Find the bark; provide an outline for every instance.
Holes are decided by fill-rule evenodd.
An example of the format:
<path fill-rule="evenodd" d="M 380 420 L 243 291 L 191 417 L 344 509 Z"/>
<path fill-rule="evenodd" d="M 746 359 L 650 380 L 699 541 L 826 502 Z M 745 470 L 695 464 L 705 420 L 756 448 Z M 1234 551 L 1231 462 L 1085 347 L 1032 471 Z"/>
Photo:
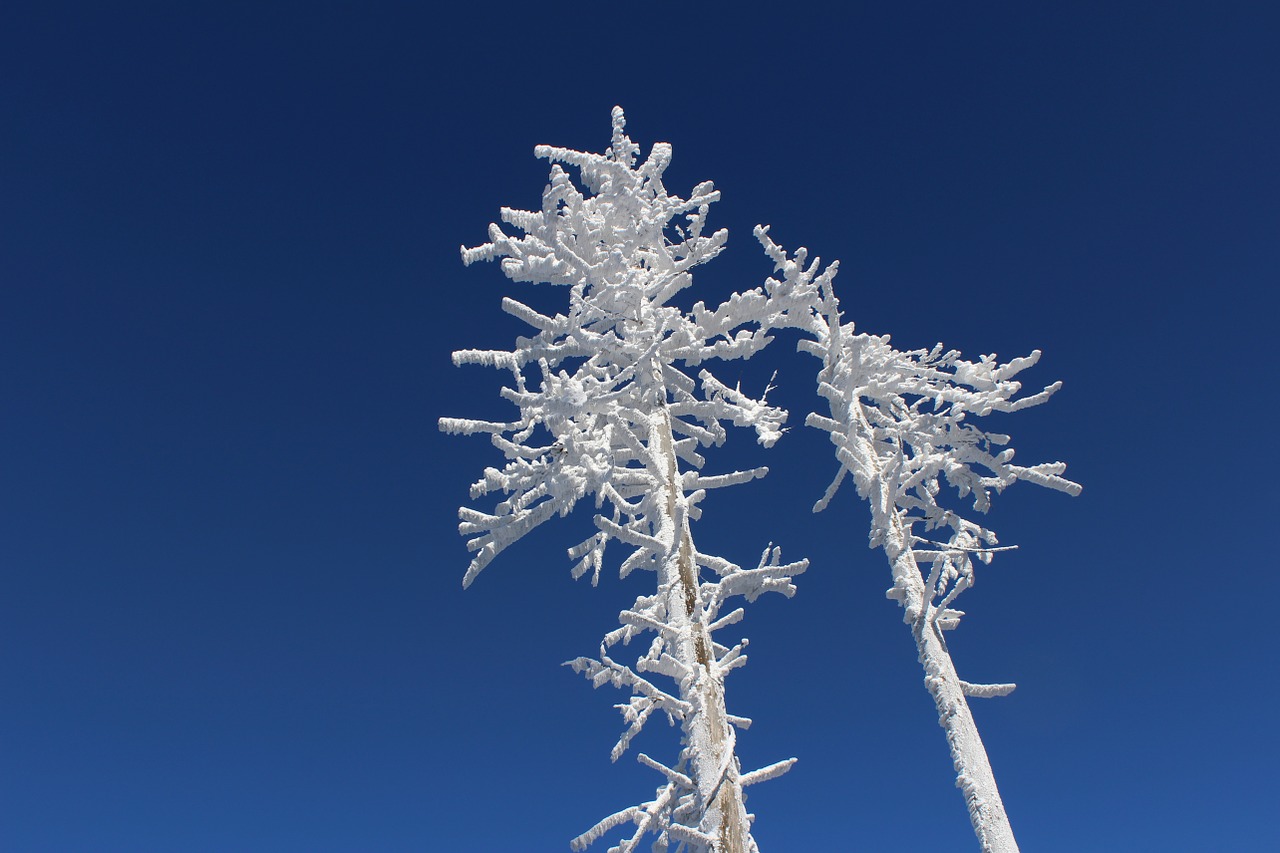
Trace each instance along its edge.
<path fill-rule="evenodd" d="M 669 411 L 664 404 L 651 415 L 649 445 L 653 466 L 666 497 L 664 517 L 660 524 L 657 538 L 670 546 L 659 570 L 658 584 L 667 596 L 668 624 L 675 628 L 679 638 L 672 654 L 691 674 L 680 683 L 680 698 L 690 704 L 692 710 L 681 723 L 685 741 L 693 756 L 688 771 L 697 790 L 702 818 L 698 830 L 716 839 L 715 853 L 746 853 L 754 849 L 739 779 L 740 767 L 734 751 L 735 739 L 726 714 L 723 677 L 717 670 L 712 642 L 702 617 L 702 608 L 698 599 L 699 580 L 684 491 L 675 450 Z"/>

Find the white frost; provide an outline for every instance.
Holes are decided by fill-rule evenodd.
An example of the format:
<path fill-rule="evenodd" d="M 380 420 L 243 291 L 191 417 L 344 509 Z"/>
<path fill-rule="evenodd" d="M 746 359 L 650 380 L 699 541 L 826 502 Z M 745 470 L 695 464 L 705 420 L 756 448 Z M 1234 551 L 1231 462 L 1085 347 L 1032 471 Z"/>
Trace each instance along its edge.
<path fill-rule="evenodd" d="M 632 851 L 645 835 L 656 835 L 655 848 L 748 853 L 756 849 L 744 803 L 733 727 L 750 723 L 725 711 L 724 676 L 744 663 L 745 640 L 731 648 L 714 642 L 713 631 L 739 621 L 740 608 L 720 617 L 722 606 L 735 595 L 751 601 L 768 591 L 790 596 L 806 561 L 782 563 L 778 549 L 770 547 L 754 570 L 696 551 L 690 531 L 708 489 L 732 486 L 764 475 L 764 468 L 702 476 L 702 449 L 724 443 L 729 425 L 754 429 L 761 444 L 770 446 L 783 434 L 786 411 L 718 380 L 707 366 L 717 360 L 750 358 L 770 342 L 769 328 L 787 325 L 792 311 L 809 311 L 809 300 L 785 282 L 772 282 L 711 307 L 699 302 L 686 312 L 669 301 L 692 283 L 692 270 L 722 252 L 728 232 L 704 233 L 709 208 L 720 196 L 709 181 L 696 186 L 687 200 L 669 193 L 662 181 L 672 148 L 661 142 L 639 163 L 640 148 L 627 137 L 622 109 L 614 108 L 611 146 L 604 155 L 538 145 L 535 154 L 553 163 L 540 210 L 501 209 L 501 218 L 517 235 L 491 224 L 488 243 L 461 251 L 464 264 L 496 260 L 512 281 L 563 286 L 569 301 L 564 313 L 548 316 L 508 297 L 501 306 L 535 330 L 508 351 L 459 351 L 453 361 L 508 370 L 513 381 L 501 393 L 517 410 L 507 423 L 442 417 L 440 429 L 455 434 L 487 434 L 506 460 L 502 468 L 487 468 L 471 490 L 472 499 L 499 496 L 491 510 L 460 508 L 460 532 L 475 555 L 463 579 L 465 587 L 501 552 L 536 527 L 592 498 L 597 533 L 569 549 L 573 576 L 598 579 L 610 542 L 625 550 L 619 572 L 655 571 L 656 593 L 641 597 L 620 615 L 621 626 L 603 639 L 597 659 L 581 657 L 567 664 L 593 681 L 630 690 L 630 700 L 618 706 L 627 727 L 612 753 L 615 761 L 655 713 L 680 723 L 684 737 L 680 759 L 671 767 L 640 757 L 666 779 L 655 799 L 617 812 L 571 842 L 579 850 L 629 820 L 638 829 L 614 851 Z M 647 651 L 630 665 L 610 655 L 641 633 L 654 635 Z M 754 782 L 782 772 L 779 764 L 751 776 Z M 564 168 L 577 169 L 584 192 Z"/>
<path fill-rule="evenodd" d="M 992 354 L 970 362 L 938 345 L 930 350 L 900 351 L 891 346 L 889 337 L 857 333 L 853 323 L 843 323 L 833 287 L 837 264 L 822 270 L 817 258 L 809 266 L 804 248 L 791 256 L 768 236 L 768 228 L 758 227 L 755 234 L 776 268 L 770 286 L 810 299 L 811 311 L 790 311 L 785 320 L 809 334 L 799 347 L 822 360 L 817 387 L 828 411 L 810 414 L 805 423 L 829 434 L 839 466 L 833 481 L 813 509 L 825 509 L 847 476 L 871 508 L 870 545 L 885 550 L 894 582 L 886 596 L 900 603 L 915 640 L 927 687 L 935 702 L 976 834 L 984 851 L 1010 853 L 1018 848 L 966 698 L 1002 696 L 1012 692 L 1013 684 L 973 685 L 958 679 L 942 633 L 957 627 L 964 613 L 950 605 L 975 582 L 974 560 L 986 563 L 998 549 L 996 534 L 975 521 L 961 500 L 948 499 L 948 487 L 978 513 L 986 512 L 994 495 L 1019 479 L 1076 496 L 1082 487 L 1062 477 L 1066 465 L 1056 462 L 1025 467 L 1014 464 L 1008 436 L 986 432 L 971 422 L 994 411 L 1012 412 L 1043 403 L 1062 386 L 1055 382 L 1034 395 L 1018 397 L 1022 385 L 1013 378 L 1039 361 L 1039 350 L 1001 365 Z"/>

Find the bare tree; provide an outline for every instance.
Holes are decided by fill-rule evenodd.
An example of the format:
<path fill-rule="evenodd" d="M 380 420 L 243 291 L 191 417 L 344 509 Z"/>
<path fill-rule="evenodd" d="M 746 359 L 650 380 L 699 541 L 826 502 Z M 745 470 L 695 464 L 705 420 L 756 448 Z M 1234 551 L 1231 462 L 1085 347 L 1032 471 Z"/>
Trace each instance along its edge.
<path fill-rule="evenodd" d="M 723 612 L 734 595 L 752 601 L 765 591 L 793 595 L 792 577 L 805 569 L 807 562 L 782 564 L 778 549 L 769 546 L 753 569 L 698 551 L 690 531 L 709 490 L 743 483 L 767 473 L 764 468 L 704 476 L 699 449 L 724 443 L 727 424 L 752 428 L 766 448 L 781 436 L 786 412 L 720 382 L 704 365 L 715 359 L 748 359 L 769 342 L 768 329 L 809 304 L 781 281 L 734 296 L 713 309 L 699 302 L 686 312 L 670 301 L 692 283 L 692 269 L 714 258 L 725 246 L 727 231 L 703 234 L 709 205 L 720 198 L 709 181 L 696 186 L 687 200 L 668 193 L 662 181 L 672 148 L 661 142 L 638 164 L 639 149 L 625 133 L 622 109 L 614 108 L 612 144 L 604 155 L 539 145 L 534 153 L 553 164 L 540 211 L 501 209 L 501 219 L 524 235 L 514 237 L 491 224 L 488 243 L 462 252 L 464 263 L 496 259 L 512 281 L 564 286 L 569 296 L 566 312 L 548 316 L 507 297 L 502 308 L 536 330 L 508 351 L 458 351 L 454 363 L 487 365 L 509 371 L 512 383 L 500 393 L 518 409 L 507 423 L 441 418 L 446 433 L 486 434 L 507 459 L 503 468 L 488 468 L 471 490 L 472 498 L 502 494 L 492 511 L 460 508 L 461 530 L 475 556 L 463 580 L 466 587 L 497 554 L 550 517 L 568 514 L 582 498 L 595 498 L 595 534 L 569 550 L 575 579 L 589 573 L 596 584 L 609 542 L 627 549 L 620 575 L 640 569 L 656 573 L 656 588 L 620 614 L 621 626 L 604 637 L 598 657 L 569 662 L 597 686 L 609 682 L 633 694 L 620 708 L 628 727 L 612 752 L 615 761 L 655 712 L 680 722 L 682 753 L 669 767 L 641 754 L 638 759 L 664 777 L 655 797 L 608 817 L 571 842 L 578 851 L 618 825 L 633 821 L 637 829 L 612 851 L 633 851 L 647 833 L 658 836 L 654 849 L 741 853 L 756 850 L 742 788 L 786 771 L 794 759 L 742 774 L 735 751 L 736 731 L 751 721 L 726 712 L 725 675 L 745 662 L 746 639 L 730 646 L 716 642 L 712 634 L 742 619 L 742 607 Z M 615 648 L 646 632 L 653 634 L 649 648 L 631 665 L 614 659 Z M 585 191 L 579 189 L 561 164 L 578 169 Z"/>
<path fill-rule="evenodd" d="M 810 414 L 806 422 L 829 433 L 839 465 L 836 477 L 813 510 L 824 510 L 847 475 L 852 477 L 860 497 L 871 506 L 870 547 L 881 547 L 889 561 L 893 583 L 886 596 L 900 603 L 916 644 L 927 687 L 936 704 L 972 824 L 984 852 L 1011 853 L 1018 848 L 966 697 L 1004 696 L 1014 689 L 1014 684 L 971 684 L 958 678 L 942 632 L 956 628 L 964 612 L 952 607 L 958 595 L 974 584 L 974 560 L 987 564 L 998 547 L 995 534 L 966 516 L 958 499 L 945 505 L 943 483 L 953 487 L 959 500 L 972 496 L 972 510 L 985 513 L 993 495 L 1019 479 L 1077 496 L 1082 487 L 1062 477 L 1065 463 L 1015 466 L 1008 436 L 981 430 L 970 421 L 993 412 L 1013 412 L 1043 403 L 1062 386 L 1059 381 L 1030 396 L 1016 397 L 1022 385 L 1013 378 L 1039 361 L 1040 351 L 1001 365 L 992 354 L 972 363 L 938 345 L 930 350 L 898 351 L 888 337 L 856 333 L 853 322 L 843 324 L 832 284 L 838 265 L 820 271 L 820 260 L 809 261 L 803 247 L 792 258 L 759 226 L 755 233 L 780 275 L 765 286 L 812 300 L 811 313 L 792 311 L 787 317 L 811 335 L 800 347 L 822 360 L 817 389 L 827 404 L 827 415 Z"/>

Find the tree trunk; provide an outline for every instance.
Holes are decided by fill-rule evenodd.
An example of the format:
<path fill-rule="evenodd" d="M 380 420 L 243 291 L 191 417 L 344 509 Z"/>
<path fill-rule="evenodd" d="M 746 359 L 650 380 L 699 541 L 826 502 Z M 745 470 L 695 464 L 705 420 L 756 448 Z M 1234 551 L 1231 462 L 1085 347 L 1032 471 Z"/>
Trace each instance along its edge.
<path fill-rule="evenodd" d="M 876 523 L 884 525 L 883 549 L 890 562 L 894 585 L 891 595 L 905 608 L 904 621 L 911 625 L 927 687 L 938 709 L 940 726 L 944 729 L 957 776 L 956 783 L 964 795 L 972 826 L 984 853 L 1018 853 L 1019 849 L 1006 814 L 987 755 L 948 650 L 936 621 L 936 611 L 911 547 L 911 541 L 893 496 L 889 494 L 875 449 L 868 437 L 872 433 L 859 404 L 851 407 L 850 416 L 857 427 L 856 448 L 851 448 L 871 475 L 866 485 Z"/>
<path fill-rule="evenodd" d="M 940 725 L 944 729 L 957 775 L 956 784 L 964 794 L 973 827 L 984 853 L 1017 853 L 1018 847 L 999 793 L 991 766 L 941 631 L 933 617 L 933 609 L 931 605 L 913 627 L 920 662 L 925 670 L 925 683 L 936 704 Z"/>
<path fill-rule="evenodd" d="M 671 653 L 690 675 L 680 682 L 680 699 L 689 703 L 692 709 L 682 722 L 685 744 L 692 757 L 687 770 L 699 794 L 700 832 L 715 839 L 714 853 L 746 853 L 754 849 L 739 780 L 740 768 L 734 751 L 735 739 L 726 715 L 723 676 L 717 672 L 713 645 L 702 616 L 703 610 L 698 598 L 699 580 L 692 537 L 690 533 L 686 501 L 674 445 L 670 415 L 665 404 L 651 414 L 649 444 L 655 470 L 667 499 L 657 538 L 670 546 L 658 572 L 659 590 L 666 590 L 667 622 L 679 636 Z"/>

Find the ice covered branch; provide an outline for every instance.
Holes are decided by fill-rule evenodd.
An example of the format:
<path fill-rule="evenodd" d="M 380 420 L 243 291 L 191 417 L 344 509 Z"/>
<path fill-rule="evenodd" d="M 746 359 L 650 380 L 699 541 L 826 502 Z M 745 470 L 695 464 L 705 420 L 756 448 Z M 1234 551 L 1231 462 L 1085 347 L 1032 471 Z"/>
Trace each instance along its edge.
<path fill-rule="evenodd" d="M 720 198 L 711 182 L 699 183 L 685 199 L 669 192 L 662 181 L 673 152 L 668 144 L 656 143 L 645 160 L 626 133 L 623 112 L 614 109 L 611 145 L 603 155 L 541 145 L 534 152 L 552 165 L 539 210 L 503 208 L 484 245 L 461 249 L 464 264 L 496 260 L 511 281 L 564 286 L 569 302 L 561 314 L 536 310 L 510 297 L 502 309 L 533 329 L 508 351 L 464 350 L 454 354 L 455 364 L 495 367 L 512 377 L 500 395 L 517 410 L 505 421 L 441 418 L 441 430 L 462 435 L 485 435 L 503 457 L 502 467 L 487 467 L 471 489 L 472 500 L 494 496 L 492 505 L 459 509 L 459 529 L 474 557 L 462 580 L 466 587 L 504 550 L 553 517 L 566 515 L 586 499 L 594 505 L 594 534 L 568 550 L 575 579 L 588 573 L 597 584 L 609 544 L 624 552 L 618 572 L 654 571 L 657 590 L 621 613 L 621 626 L 606 637 L 598 659 L 580 658 L 569 663 L 598 686 L 608 682 L 633 694 L 621 708 L 627 727 L 614 749 L 615 760 L 656 712 L 680 724 L 684 737 L 680 759 L 671 769 L 644 758 L 668 779 L 656 800 L 621 810 L 573 841 L 576 850 L 629 820 L 637 832 L 614 850 L 632 850 L 647 833 L 691 852 L 745 853 L 755 848 L 743 800 L 733 726 L 746 721 L 725 711 L 724 676 L 744 663 L 745 640 L 731 648 L 714 642 L 712 633 L 738 620 L 718 617 L 721 605 L 733 595 L 752 600 L 767 591 L 791 594 L 804 562 L 781 564 L 775 549 L 753 570 L 696 551 L 689 524 L 700 517 L 707 490 L 742 484 L 766 473 L 764 468 L 702 475 L 703 449 L 723 444 L 731 426 L 753 429 L 760 444 L 769 447 L 784 433 L 785 410 L 716 377 L 714 361 L 751 358 L 770 342 L 769 329 L 787 325 L 793 313 L 809 311 L 809 297 L 786 280 L 732 295 L 721 304 L 683 310 L 670 300 L 693 283 L 693 271 L 723 251 L 728 232 L 705 230 L 709 206 Z M 649 650 L 629 666 L 610 657 L 610 648 L 647 632 L 655 635 Z M 650 676 L 672 682 L 661 687 Z"/>
<path fill-rule="evenodd" d="M 1066 466 L 1058 462 L 1024 466 L 1014 464 L 1008 436 L 983 430 L 972 421 L 993 412 L 1015 412 L 1044 402 L 1062 386 L 1056 382 L 1033 394 L 1018 396 L 1023 387 L 1015 377 L 1038 362 L 1040 351 L 1002 364 L 992 354 L 970 362 L 938 345 L 929 350 L 900 351 L 891 346 L 889 337 L 857 333 L 853 323 L 843 323 L 833 285 L 836 265 L 821 270 L 817 259 L 807 266 L 807 251 L 800 249 L 792 256 L 770 238 L 765 227 L 755 234 L 776 268 L 772 285 L 809 296 L 810 312 L 791 311 L 786 319 L 809 334 L 799 348 L 821 359 L 817 385 L 827 411 L 808 415 L 806 423 L 827 433 L 835 449 L 837 469 L 831 484 L 813 509 L 824 510 L 846 478 L 853 480 L 859 496 L 871 506 L 870 545 L 885 550 L 894 583 L 887 596 L 898 601 L 912 630 L 928 688 L 935 701 L 976 835 L 984 852 L 1009 853 L 1018 849 L 966 697 L 1004 696 L 1013 690 L 1013 684 L 973 685 L 958 679 L 942 632 L 956 628 L 963 613 L 950 605 L 975 582 L 974 559 L 986 563 L 998 549 L 996 534 L 977 522 L 961 501 L 971 500 L 971 512 L 986 513 L 993 496 L 1019 479 L 1076 496 L 1082 487 L 1062 476 Z M 947 541 L 937 542 L 914 531 L 944 530 Z"/>

